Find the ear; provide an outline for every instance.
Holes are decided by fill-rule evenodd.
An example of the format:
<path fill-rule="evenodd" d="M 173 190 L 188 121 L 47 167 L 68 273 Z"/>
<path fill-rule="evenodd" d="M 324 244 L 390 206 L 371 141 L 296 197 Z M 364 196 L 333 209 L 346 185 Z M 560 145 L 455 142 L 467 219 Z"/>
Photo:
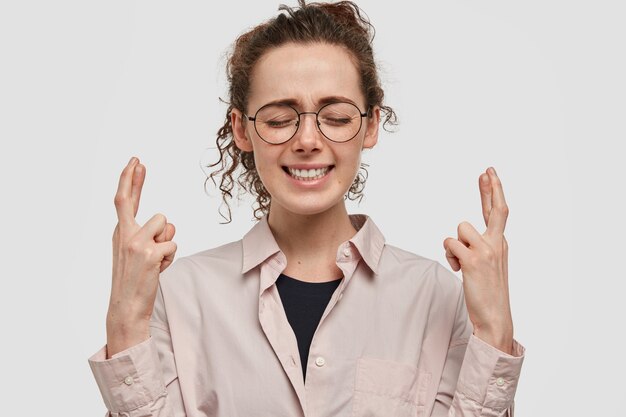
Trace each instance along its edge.
<path fill-rule="evenodd" d="M 365 118 L 366 124 L 366 131 L 364 140 L 363 144 L 363 148 L 373 148 L 377 142 L 378 138 L 379 127 L 380 117 L 380 106 L 374 106 L 371 110 L 371 115 Z"/>
<path fill-rule="evenodd" d="M 244 121 L 244 117 L 242 112 L 238 109 L 234 108 L 231 111 L 231 120 L 232 132 L 235 143 L 238 148 L 242 151 L 248 152 L 252 152 L 253 148 L 252 143 L 246 132 L 246 125 L 248 121 Z"/>

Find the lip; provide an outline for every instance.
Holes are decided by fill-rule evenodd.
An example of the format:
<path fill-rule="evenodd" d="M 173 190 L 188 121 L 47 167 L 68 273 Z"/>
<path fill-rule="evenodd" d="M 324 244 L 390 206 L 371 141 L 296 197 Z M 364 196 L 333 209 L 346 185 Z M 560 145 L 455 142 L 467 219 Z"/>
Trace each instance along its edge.
<path fill-rule="evenodd" d="M 329 179 L 334 170 L 334 165 L 317 165 L 298 165 L 290 166 L 290 168 L 297 169 L 314 169 L 321 168 L 330 167 L 330 168 L 324 177 L 314 180 L 309 180 L 305 181 L 299 180 L 291 176 L 285 165 L 283 171 L 287 177 L 290 183 L 298 187 L 308 189 L 313 188 L 317 188 L 323 186 Z"/>
<path fill-rule="evenodd" d="M 324 168 L 329 167 L 334 167 L 334 165 L 332 164 L 296 164 L 294 165 L 283 165 L 283 168 L 287 168 L 303 170 L 316 169 Z"/>

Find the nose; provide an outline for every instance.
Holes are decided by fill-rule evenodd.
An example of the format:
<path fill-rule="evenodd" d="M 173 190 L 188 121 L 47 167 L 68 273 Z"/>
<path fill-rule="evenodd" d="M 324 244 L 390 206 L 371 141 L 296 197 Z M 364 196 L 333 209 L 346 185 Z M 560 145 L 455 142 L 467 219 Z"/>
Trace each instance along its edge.
<path fill-rule="evenodd" d="M 316 112 L 302 112 L 300 116 L 298 129 L 295 135 L 291 140 L 294 151 L 299 152 L 310 152 L 321 149 L 324 142 L 324 138 L 317 124 Z"/>

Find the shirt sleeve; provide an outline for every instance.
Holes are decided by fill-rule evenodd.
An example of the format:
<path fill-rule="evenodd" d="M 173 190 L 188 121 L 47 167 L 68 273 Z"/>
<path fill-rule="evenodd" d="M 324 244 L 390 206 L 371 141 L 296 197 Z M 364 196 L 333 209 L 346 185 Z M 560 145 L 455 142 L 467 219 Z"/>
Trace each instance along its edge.
<path fill-rule="evenodd" d="M 182 401 L 182 396 L 177 375 L 171 338 L 164 307 L 161 289 L 159 285 L 150 327 L 150 337 L 144 341 L 115 354 L 106 360 L 106 344 L 89 358 L 88 362 L 100 391 L 107 411 L 104 417 L 182 417 L 186 416 Z"/>
<path fill-rule="evenodd" d="M 492 346 L 473 334 L 473 327 L 468 315 L 462 288 L 458 302 L 454 328 L 443 371 L 431 417 L 514 417 L 514 398 L 526 350 L 517 340 L 513 339 L 513 351 L 510 355 Z"/>

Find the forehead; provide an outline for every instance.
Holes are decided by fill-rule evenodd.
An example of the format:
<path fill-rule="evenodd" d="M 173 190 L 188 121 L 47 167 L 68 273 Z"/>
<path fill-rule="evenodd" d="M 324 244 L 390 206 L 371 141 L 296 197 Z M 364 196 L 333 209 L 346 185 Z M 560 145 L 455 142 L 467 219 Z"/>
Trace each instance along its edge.
<path fill-rule="evenodd" d="M 253 110 L 268 102 L 278 100 L 293 99 L 302 107 L 317 106 L 323 97 L 336 96 L 348 97 L 358 105 L 365 105 L 364 98 L 360 85 L 360 75 L 347 50 L 340 46 L 321 43 L 299 44 L 290 43 L 272 49 L 264 54 L 255 65 L 252 71 L 248 107 Z"/>

